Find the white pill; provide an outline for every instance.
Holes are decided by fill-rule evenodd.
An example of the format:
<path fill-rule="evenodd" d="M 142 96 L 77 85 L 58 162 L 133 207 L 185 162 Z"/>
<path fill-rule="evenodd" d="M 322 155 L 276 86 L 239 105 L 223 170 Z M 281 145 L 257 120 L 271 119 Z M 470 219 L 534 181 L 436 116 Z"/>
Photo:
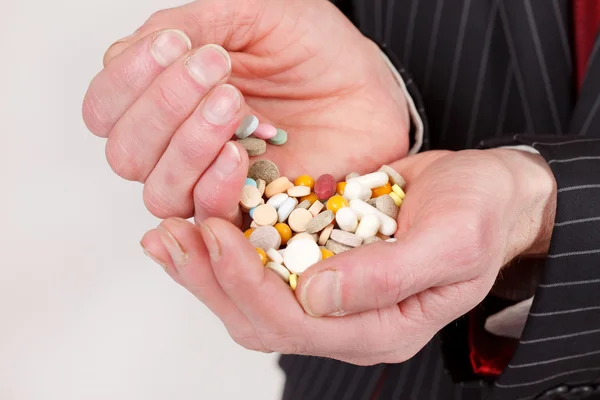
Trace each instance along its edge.
<path fill-rule="evenodd" d="M 266 267 L 273 271 L 283 279 L 286 283 L 290 281 L 289 280 L 290 272 L 282 265 L 278 263 L 274 262 L 267 262 Z"/>
<path fill-rule="evenodd" d="M 240 124 L 235 133 L 238 138 L 241 139 L 247 138 L 249 136 L 255 131 L 259 124 L 259 121 L 257 117 L 253 115 L 250 115 L 243 118 Z"/>
<path fill-rule="evenodd" d="M 374 214 L 367 214 L 362 217 L 360 223 L 359 223 L 355 233 L 358 236 L 364 239 L 371 237 L 376 235 L 380 228 L 381 224 L 378 216 Z"/>
<path fill-rule="evenodd" d="M 343 197 L 350 201 L 354 199 L 360 199 L 365 201 L 371 198 L 372 194 L 372 191 L 357 181 L 352 180 L 346 184 Z"/>
<path fill-rule="evenodd" d="M 285 193 L 281 193 L 272 197 L 268 200 L 266 204 L 271 206 L 277 210 L 279 209 L 279 207 L 290 197 Z"/>
<path fill-rule="evenodd" d="M 368 189 L 372 189 L 380 187 L 385 185 L 389 181 L 389 177 L 386 172 L 382 171 L 378 171 L 350 179 L 347 183 L 348 184 L 351 182 L 355 181 L 360 183 Z"/>
<path fill-rule="evenodd" d="M 336 221 L 339 227 L 343 230 L 349 232 L 355 232 L 357 228 L 358 224 L 358 219 L 356 214 L 354 210 L 350 207 L 343 207 L 337 211 L 336 216 Z"/>
<path fill-rule="evenodd" d="M 392 235 L 396 232 L 397 228 L 397 224 L 395 220 L 363 201 L 359 199 L 355 199 L 350 201 L 350 206 L 356 213 L 360 221 L 365 215 L 373 214 L 377 216 L 380 221 L 380 225 L 379 232 L 384 235 Z"/>
<path fill-rule="evenodd" d="M 283 264 L 283 257 L 280 252 L 273 248 L 267 250 L 266 254 L 268 258 L 268 259 L 278 264 Z"/>
<path fill-rule="evenodd" d="M 296 240 L 287 245 L 284 257 L 284 264 L 289 271 L 298 275 L 302 274 L 306 269 L 320 261 L 322 255 L 319 246 L 313 240 Z"/>
<path fill-rule="evenodd" d="M 278 222 L 282 222 L 286 221 L 289 216 L 293 210 L 294 210 L 298 203 L 298 199 L 290 197 L 284 201 L 280 206 L 278 209 Z"/>
<path fill-rule="evenodd" d="M 384 241 L 389 242 L 391 242 L 392 243 L 397 241 L 397 239 L 395 238 L 391 238 Z"/>

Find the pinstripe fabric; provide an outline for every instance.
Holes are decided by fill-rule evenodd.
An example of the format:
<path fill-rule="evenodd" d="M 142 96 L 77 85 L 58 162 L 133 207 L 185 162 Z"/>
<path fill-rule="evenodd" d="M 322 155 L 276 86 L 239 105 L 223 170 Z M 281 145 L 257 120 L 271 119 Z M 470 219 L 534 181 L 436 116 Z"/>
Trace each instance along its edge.
<path fill-rule="evenodd" d="M 435 337 L 419 354 L 402 364 L 359 367 L 331 360 L 283 355 L 279 363 L 288 377 L 283 399 L 319 399 L 370 400 L 381 377 L 385 377 L 377 399 L 523 400 L 536 398 L 551 389 L 564 385 L 600 384 L 600 40 L 596 41 L 580 95 L 576 97 L 573 74 L 570 0 L 337 0 L 337 4 L 367 36 L 379 43 L 401 73 L 426 125 L 423 149 L 443 149 L 488 148 L 506 145 L 531 145 L 548 161 L 558 183 L 557 215 L 550 251 L 520 343 L 509 365 L 497 380 L 490 382 L 479 380 L 458 383 L 452 380 L 439 337 Z"/>

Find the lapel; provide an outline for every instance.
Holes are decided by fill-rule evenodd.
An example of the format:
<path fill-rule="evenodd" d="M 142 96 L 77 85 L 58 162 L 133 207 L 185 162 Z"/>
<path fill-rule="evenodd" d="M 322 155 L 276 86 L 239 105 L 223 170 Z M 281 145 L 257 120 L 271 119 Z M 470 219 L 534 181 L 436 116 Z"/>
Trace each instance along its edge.
<path fill-rule="evenodd" d="M 600 107 L 600 35 L 597 35 L 594 47 L 590 56 L 589 62 L 580 93 L 575 106 L 572 119 L 569 128 L 569 132 L 575 134 L 591 136 L 600 136 L 600 118 L 596 118 Z"/>

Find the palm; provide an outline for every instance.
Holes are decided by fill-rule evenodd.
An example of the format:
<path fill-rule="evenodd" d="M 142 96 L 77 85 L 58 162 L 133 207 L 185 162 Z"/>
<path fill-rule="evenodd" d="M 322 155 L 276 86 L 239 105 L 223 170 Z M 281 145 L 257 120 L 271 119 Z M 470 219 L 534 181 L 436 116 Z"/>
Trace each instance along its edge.
<path fill-rule="evenodd" d="M 351 171 L 362 172 L 373 170 L 382 164 L 405 156 L 408 149 L 408 124 L 406 107 L 400 91 L 379 55 L 377 47 L 361 35 L 333 5 L 325 1 L 264 1 L 260 17 L 254 16 L 256 23 L 245 31 L 232 32 L 228 37 L 214 37 L 231 53 L 233 70 L 230 82 L 241 90 L 252 112 L 287 131 L 290 137 L 286 146 L 269 146 L 266 154 L 261 157 L 271 159 L 279 165 L 284 175 L 295 176 L 305 172 L 315 176 L 327 172 L 339 177 Z M 244 14 L 257 13 L 257 3 L 245 2 L 253 6 L 243 6 L 238 19 L 244 19 Z M 324 14 L 328 15 L 327 24 L 317 25 L 312 22 Z"/>

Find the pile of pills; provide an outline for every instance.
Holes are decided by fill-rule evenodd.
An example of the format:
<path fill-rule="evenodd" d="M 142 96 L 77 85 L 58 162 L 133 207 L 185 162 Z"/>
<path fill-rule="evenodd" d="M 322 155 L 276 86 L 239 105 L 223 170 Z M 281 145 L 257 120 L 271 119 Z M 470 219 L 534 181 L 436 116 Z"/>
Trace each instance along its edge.
<path fill-rule="evenodd" d="M 267 145 L 267 140 L 270 144 L 277 145 L 284 145 L 287 141 L 288 134 L 284 129 L 277 128 L 270 124 L 260 123 L 257 117 L 253 115 L 248 115 L 242 120 L 235 133 L 239 143 L 245 148 L 249 156 L 258 156 L 265 153 Z"/>
<path fill-rule="evenodd" d="M 315 179 L 305 174 L 293 180 L 280 175 L 278 167 L 269 160 L 260 160 L 251 164 L 240 201 L 241 208 L 250 215 L 252 222 L 244 234 L 255 248 L 263 264 L 276 273 L 295 290 L 298 278 L 306 269 L 322 260 L 353 248 L 383 240 L 396 241 L 392 236 L 397 230 L 397 217 L 405 195 L 403 189 L 406 183 L 400 174 L 387 165 L 382 166 L 378 171 L 362 175 L 355 173 L 349 174 L 344 181 L 338 182 L 332 175 L 326 174 Z"/>

